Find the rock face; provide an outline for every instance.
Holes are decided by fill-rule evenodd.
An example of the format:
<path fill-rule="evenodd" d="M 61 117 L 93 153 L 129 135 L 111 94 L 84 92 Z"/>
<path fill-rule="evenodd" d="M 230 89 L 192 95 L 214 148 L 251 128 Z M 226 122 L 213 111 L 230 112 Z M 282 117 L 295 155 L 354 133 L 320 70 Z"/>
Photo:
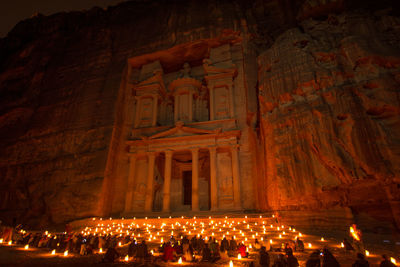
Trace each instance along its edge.
<path fill-rule="evenodd" d="M 15 217 L 20 221 L 28 221 L 35 226 L 61 223 L 82 217 L 120 214 L 118 195 L 121 185 L 114 187 L 127 161 L 122 143 L 126 138 L 126 119 L 133 115 L 127 108 L 127 100 L 121 90 L 126 82 L 127 59 L 200 40 L 222 40 L 234 32 L 239 34 L 245 54 L 254 59 L 244 63 L 248 94 L 258 96 L 258 103 L 248 108 L 248 136 L 253 136 L 254 143 L 248 149 L 257 150 L 257 197 L 259 210 L 326 210 L 332 208 L 350 208 L 353 213 L 399 225 L 400 215 L 400 128 L 399 114 L 400 54 L 400 16 L 394 13 L 396 1 L 382 1 L 361 9 L 367 2 L 349 1 L 272 0 L 258 1 L 176 1 L 166 4 L 161 1 L 133 1 L 103 10 L 96 8 L 86 12 L 62 13 L 47 17 L 39 16 L 19 23 L 0 44 L 0 217 L 7 223 Z M 173 71 L 176 66 L 162 66 Z"/>
<path fill-rule="evenodd" d="M 389 220 L 393 215 L 398 221 L 400 193 L 399 189 L 400 159 L 398 151 L 400 127 L 399 114 L 399 69 L 400 65 L 399 48 L 399 19 L 385 15 L 373 18 L 358 14 L 351 13 L 332 16 L 323 21 L 307 20 L 302 22 L 299 28 L 289 30 L 277 38 L 273 46 L 259 56 L 259 97 L 261 109 L 262 136 L 264 143 L 268 205 L 274 209 L 300 209 L 304 208 L 317 209 L 339 206 L 347 206 L 352 208 L 354 212 L 366 212 L 376 218 Z"/>

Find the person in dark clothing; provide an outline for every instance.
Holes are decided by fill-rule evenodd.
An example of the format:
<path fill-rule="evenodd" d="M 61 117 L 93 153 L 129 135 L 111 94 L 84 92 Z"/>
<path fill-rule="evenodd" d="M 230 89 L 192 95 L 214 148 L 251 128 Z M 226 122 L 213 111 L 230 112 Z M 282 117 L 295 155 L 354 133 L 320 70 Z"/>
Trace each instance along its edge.
<path fill-rule="evenodd" d="M 320 252 L 321 251 L 317 250 L 313 252 L 312 252 L 309 257 L 306 263 L 306 267 L 320 267 L 321 265 L 320 259 L 319 256 Z"/>
<path fill-rule="evenodd" d="M 392 263 L 389 259 L 387 255 L 383 254 L 382 256 L 383 260 L 382 262 L 381 260 L 380 267 L 395 267 L 396 265 Z"/>
<path fill-rule="evenodd" d="M 128 252 L 129 257 L 134 257 L 136 254 L 137 245 L 136 244 L 136 240 L 132 240 L 130 244 L 129 243 Z"/>
<path fill-rule="evenodd" d="M 111 246 L 111 247 L 108 248 L 103 259 L 103 262 L 113 263 L 114 261 L 120 257 L 119 253 L 117 252 L 115 248 Z"/>
<path fill-rule="evenodd" d="M 357 258 L 355 262 L 353 263 L 352 267 L 369 267 L 369 262 L 366 260 L 364 255 L 360 253 L 357 253 Z"/>
<path fill-rule="evenodd" d="M 229 242 L 226 238 L 225 236 L 221 242 L 220 248 L 221 252 L 224 252 L 229 249 Z"/>
<path fill-rule="evenodd" d="M 205 244 L 203 250 L 202 257 L 202 261 L 209 262 L 211 262 L 212 258 L 211 260 L 211 251 L 208 245 L 209 244 Z"/>
<path fill-rule="evenodd" d="M 297 258 L 294 256 L 292 251 L 288 251 L 287 254 L 287 260 L 286 258 L 287 266 L 290 267 L 298 267 L 299 265 Z"/>
<path fill-rule="evenodd" d="M 271 266 L 274 267 L 286 267 L 287 265 L 285 258 L 283 254 L 278 254 L 275 260 L 273 265 Z"/>
<path fill-rule="evenodd" d="M 345 237 L 343 241 L 344 247 L 346 250 L 347 251 L 354 251 L 354 249 L 352 245 L 350 243 Z"/>
<path fill-rule="evenodd" d="M 295 243 L 296 245 L 296 251 L 303 252 L 304 252 L 304 244 L 302 240 L 298 237 L 297 238 Z"/>
<path fill-rule="evenodd" d="M 289 255 L 290 252 L 293 256 L 293 251 L 291 247 L 290 247 L 288 243 L 285 243 L 284 251 L 286 255 Z"/>
<path fill-rule="evenodd" d="M 145 258 L 148 256 L 147 244 L 146 243 L 144 239 L 138 247 L 137 246 L 136 255 L 137 259 L 138 257 L 139 262 L 144 263 Z"/>
<path fill-rule="evenodd" d="M 237 243 L 235 239 L 234 238 L 233 236 L 231 240 L 230 239 L 229 247 L 229 251 L 230 251 L 232 255 L 236 253 L 237 247 Z"/>
<path fill-rule="evenodd" d="M 259 253 L 260 258 L 260 262 L 259 262 L 262 267 L 269 267 L 270 263 L 270 257 L 266 250 L 267 249 L 263 246 L 262 246 Z"/>
<path fill-rule="evenodd" d="M 326 248 L 324 248 L 323 251 L 322 267 L 339 267 L 340 265 L 336 259 L 330 251 Z"/>

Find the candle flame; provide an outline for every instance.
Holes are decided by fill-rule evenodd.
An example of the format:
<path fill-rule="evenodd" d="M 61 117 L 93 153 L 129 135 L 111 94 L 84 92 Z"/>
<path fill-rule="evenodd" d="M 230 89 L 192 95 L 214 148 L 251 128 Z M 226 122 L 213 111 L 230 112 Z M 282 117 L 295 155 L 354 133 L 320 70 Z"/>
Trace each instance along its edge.
<path fill-rule="evenodd" d="M 345 243 L 341 242 L 341 247 L 344 248 L 344 244 Z"/>
<path fill-rule="evenodd" d="M 308 247 L 311 248 L 312 246 L 312 244 L 310 243 L 308 243 Z"/>
<path fill-rule="evenodd" d="M 67 249 L 64 253 L 64 256 L 68 256 L 68 251 Z"/>
<path fill-rule="evenodd" d="M 396 261 L 395 258 L 391 257 L 390 260 L 392 263 L 396 265 Z"/>
<path fill-rule="evenodd" d="M 232 260 L 230 260 L 229 265 L 229 267 L 233 267 L 233 263 Z"/>
<path fill-rule="evenodd" d="M 54 250 L 56 249 L 52 250 L 51 255 L 55 255 L 56 250 Z"/>
<path fill-rule="evenodd" d="M 103 253 L 103 251 L 101 247 L 99 250 L 99 253 Z"/>
<path fill-rule="evenodd" d="M 178 261 L 178 264 L 182 264 L 182 258 L 180 257 Z"/>
<path fill-rule="evenodd" d="M 12 245 L 12 241 L 10 240 L 8 243 L 8 245 Z"/>
<path fill-rule="evenodd" d="M 368 257 L 370 254 L 368 250 L 365 250 L 365 255 Z"/>
<path fill-rule="evenodd" d="M 129 256 L 127 254 L 125 257 L 125 261 L 129 261 Z"/>
<path fill-rule="evenodd" d="M 25 245 L 24 249 L 27 249 L 25 250 L 29 249 L 29 245 L 27 245 L 29 244 Z"/>
<path fill-rule="evenodd" d="M 0 239 L 0 244 L 3 243 L 3 238 Z"/>
<path fill-rule="evenodd" d="M 237 259 L 241 259 L 241 257 L 242 259 L 241 254 L 238 254 Z"/>

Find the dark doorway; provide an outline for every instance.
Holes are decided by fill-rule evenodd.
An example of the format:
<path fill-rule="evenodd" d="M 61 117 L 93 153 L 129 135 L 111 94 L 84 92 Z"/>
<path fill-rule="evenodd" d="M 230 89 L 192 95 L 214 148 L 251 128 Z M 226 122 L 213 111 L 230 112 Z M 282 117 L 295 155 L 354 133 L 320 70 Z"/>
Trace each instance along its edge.
<path fill-rule="evenodd" d="M 184 171 L 182 177 L 183 175 L 183 205 L 191 205 L 192 203 L 192 171 Z"/>

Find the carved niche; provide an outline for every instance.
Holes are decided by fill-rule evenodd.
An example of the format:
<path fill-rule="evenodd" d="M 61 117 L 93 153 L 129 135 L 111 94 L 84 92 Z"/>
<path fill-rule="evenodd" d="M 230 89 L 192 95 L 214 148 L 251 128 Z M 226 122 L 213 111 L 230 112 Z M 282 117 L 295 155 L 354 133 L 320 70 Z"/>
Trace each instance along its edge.
<path fill-rule="evenodd" d="M 185 63 L 184 66 L 183 73 L 181 77 L 171 82 L 169 86 L 169 92 L 171 92 L 174 98 L 174 121 L 193 122 L 193 112 L 194 104 L 193 100 L 195 96 L 198 96 L 201 88 L 201 82 L 191 77 L 190 76 L 190 67 L 188 63 Z"/>
<path fill-rule="evenodd" d="M 233 100 L 233 80 L 237 74 L 236 66 L 232 63 L 230 54 L 229 45 L 216 48 L 210 50 L 210 59 L 203 59 L 203 66 L 206 76 L 205 77 L 209 91 L 210 103 L 210 120 L 215 120 L 232 118 L 234 117 Z"/>
<path fill-rule="evenodd" d="M 135 118 L 134 123 L 134 128 L 151 127 L 157 125 L 157 117 L 158 112 L 159 100 L 165 97 L 166 91 L 163 79 L 163 71 L 160 64 L 157 60 L 156 62 L 144 66 L 141 71 L 140 77 L 141 82 L 133 85 L 133 92 L 135 96 L 136 102 Z M 150 70 L 152 73 L 149 74 Z"/>

